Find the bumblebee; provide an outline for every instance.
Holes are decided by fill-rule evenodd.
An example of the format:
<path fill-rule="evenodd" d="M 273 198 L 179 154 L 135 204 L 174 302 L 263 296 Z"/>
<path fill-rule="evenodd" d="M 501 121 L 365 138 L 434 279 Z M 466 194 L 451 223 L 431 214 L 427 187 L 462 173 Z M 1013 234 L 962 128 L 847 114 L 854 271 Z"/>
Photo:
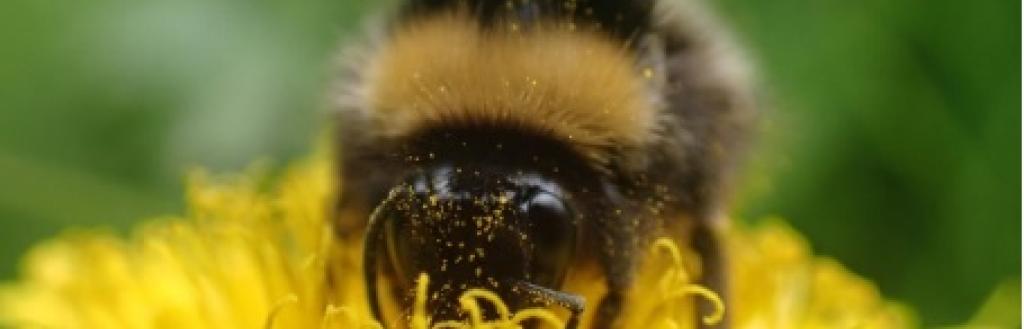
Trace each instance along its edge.
<path fill-rule="evenodd" d="M 433 321 L 463 319 L 457 298 L 470 288 L 485 288 L 498 294 L 512 308 L 543 306 L 568 309 L 568 326 L 575 328 L 584 309 L 593 308 L 593 328 L 614 328 L 643 249 L 656 237 L 667 235 L 690 245 L 701 257 L 702 282 L 726 296 L 723 274 L 723 253 L 715 235 L 730 176 L 755 113 L 747 66 L 725 33 L 697 2 L 640 0 L 408 0 L 359 51 L 348 52 L 336 93 L 338 172 L 342 183 L 337 205 L 336 231 L 343 239 L 364 239 L 363 266 L 370 309 L 382 323 L 393 324 L 410 308 L 417 275 L 425 272 L 430 278 L 428 308 Z M 576 276 L 597 272 L 606 291 L 590 301 L 566 287 Z"/>

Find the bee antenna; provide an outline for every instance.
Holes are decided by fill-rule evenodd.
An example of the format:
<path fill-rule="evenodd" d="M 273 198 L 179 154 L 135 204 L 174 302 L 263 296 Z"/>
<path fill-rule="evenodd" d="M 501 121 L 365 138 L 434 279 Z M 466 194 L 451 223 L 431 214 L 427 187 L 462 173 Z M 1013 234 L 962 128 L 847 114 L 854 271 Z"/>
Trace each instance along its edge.
<path fill-rule="evenodd" d="M 527 295 L 538 299 L 547 306 L 552 305 L 557 305 L 570 311 L 571 315 L 566 324 L 566 329 L 577 329 L 579 322 L 580 315 L 585 311 L 585 298 L 579 295 L 555 290 L 537 285 L 526 281 L 518 280 L 513 282 L 513 287 L 522 291 Z"/>

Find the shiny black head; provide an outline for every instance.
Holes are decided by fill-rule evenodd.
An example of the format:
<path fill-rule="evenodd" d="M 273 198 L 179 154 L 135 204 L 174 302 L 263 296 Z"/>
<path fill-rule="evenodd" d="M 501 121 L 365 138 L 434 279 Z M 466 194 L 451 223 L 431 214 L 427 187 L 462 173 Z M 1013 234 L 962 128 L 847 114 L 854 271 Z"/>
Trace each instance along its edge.
<path fill-rule="evenodd" d="M 387 255 L 400 280 L 406 283 L 419 273 L 424 272 L 442 281 L 483 284 L 497 289 L 498 282 L 523 279 L 542 286 L 558 285 L 564 275 L 569 256 L 574 251 L 577 223 L 558 185 L 535 174 L 508 175 L 502 172 L 485 172 L 442 166 L 414 176 L 395 190 L 382 213 Z"/>
<path fill-rule="evenodd" d="M 469 289 L 482 288 L 495 292 L 513 309 L 534 306 L 561 305 L 576 313 L 582 309 L 582 299 L 558 291 L 575 256 L 582 231 L 580 210 L 557 167 L 550 166 L 540 159 L 548 156 L 524 148 L 516 150 L 514 145 L 495 144 L 491 139 L 470 139 L 474 142 L 437 143 L 417 147 L 433 150 L 422 158 L 435 158 L 419 164 L 393 187 L 371 216 L 365 251 L 365 269 L 372 307 L 379 317 L 380 298 L 395 298 L 408 309 L 411 305 L 410 295 L 420 274 L 428 274 L 430 281 L 427 307 L 433 320 L 456 320 L 464 318 L 457 299 Z M 398 292 L 375 292 L 378 278 L 388 276 L 390 284 Z"/>

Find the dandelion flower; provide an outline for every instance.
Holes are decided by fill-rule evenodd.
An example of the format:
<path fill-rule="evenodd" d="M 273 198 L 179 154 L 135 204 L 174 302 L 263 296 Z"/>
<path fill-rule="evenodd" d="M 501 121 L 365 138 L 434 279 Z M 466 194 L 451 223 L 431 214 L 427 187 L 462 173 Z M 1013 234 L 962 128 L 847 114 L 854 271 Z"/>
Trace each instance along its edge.
<path fill-rule="evenodd" d="M 74 231 L 36 246 L 26 257 L 19 280 L 0 286 L 0 326 L 24 328 L 383 328 L 371 318 L 359 272 L 361 246 L 336 239 L 326 216 L 332 189 L 330 167 L 326 155 L 297 163 L 269 188 L 262 184 L 263 175 L 249 173 L 226 178 L 197 173 L 190 178 L 187 199 L 189 207 L 184 217 L 152 219 L 126 240 L 104 232 Z M 696 256 L 669 240 L 657 240 L 644 262 L 621 319 L 625 328 L 693 328 L 701 320 L 714 324 L 728 311 L 736 328 L 903 328 L 912 326 L 907 310 L 883 299 L 871 283 L 849 273 L 833 260 L 814 257 L 797 234 L 779 222 L 771 222 L 758 228 L 730 228 L 725 234 L 730 253 L 731 303 L 723 306 L 720 294 L 693 283 Z M 547 309 L 508 310 L 493 292 L 473 289 L 459 300 L 471 319 L 464 323 L 432 323 L 418 302 L 407 326 L 416 329 L 449 328 L 517 328 L 527 318 L 558 327 L 564 318 Z M 492 303 L 499 311 L 499 318 L 485 319 L 477 312 L 483 303 Z M 717 310 L 711 314 L 695 314 L 694 303 L 710 303 Z M 420 276 L 417 295 L 424 300 L 428 278 Z M 600 285 L 595 282 L 572 282 L 584 291 Z"/>

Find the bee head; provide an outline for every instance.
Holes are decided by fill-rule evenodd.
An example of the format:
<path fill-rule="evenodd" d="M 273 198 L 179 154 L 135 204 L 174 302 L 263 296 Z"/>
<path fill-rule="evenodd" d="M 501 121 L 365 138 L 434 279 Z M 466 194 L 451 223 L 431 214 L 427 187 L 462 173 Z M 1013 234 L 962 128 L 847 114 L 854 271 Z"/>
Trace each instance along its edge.
<path fill-rule="evenodd" d="M 389 269 L 396 286 L 405 291 L 411 290 L 418 275 L 425 272 L 430 278 L 428 306 L 433 319 L 460 319 L 458 297 L 468 289 L 481 288 L 498 293 L 509 306 L 514 308 L 530 305 L 546 306 L 558 302 L 545 297 L 545 291 L 553 293 L 561 285 L 577 247 L 577 237 L 580 231 L 579 219 L 568 194 L 556 181 L 539 173 L 498 166 L 469 166 L 441 163 L 419 170 L 405 179 L 394 188 L 373 214 L 371 225 L 377 228 L 368 239 L 367 258 L 379 256 L 385 259 L 366 263 L 383 265 Z M 368 264 L 367 275 L 368 282 L 375 282 L 377 274 Z"/>

